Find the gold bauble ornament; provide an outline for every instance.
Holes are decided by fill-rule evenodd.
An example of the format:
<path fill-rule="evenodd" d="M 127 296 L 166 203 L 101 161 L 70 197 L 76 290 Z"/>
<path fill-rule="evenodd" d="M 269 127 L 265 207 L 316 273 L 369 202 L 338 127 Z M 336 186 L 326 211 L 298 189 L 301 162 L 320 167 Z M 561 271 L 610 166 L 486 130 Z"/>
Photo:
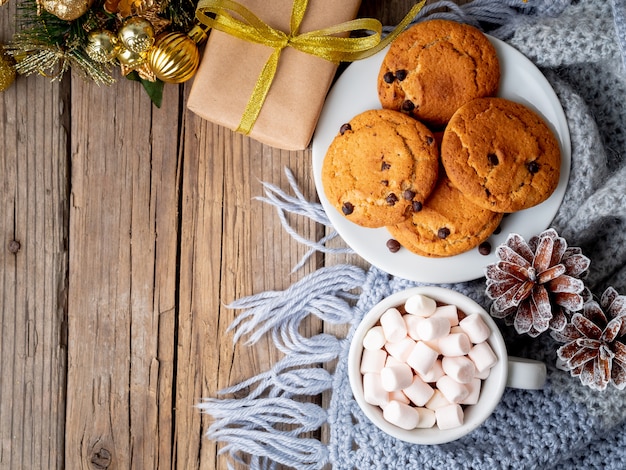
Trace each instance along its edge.
<path fill-rule="evenodd" d="M 88 56 L 93 60 L 97 62 L 106 63 L 110 62 L 116 58 L 120 48 L 119 42 L 116 34 L 108 30 L 94 30 L 89 33 L 87 37 L 87 43 L 85 50 Z"/>
<path fill-rule="evenodd" d="M 13 59 L 5 53 L 2 45 L 0 43 L 0 92 L 3 92 L 11 86 L 15 80 L 16 76 Z"/>
<path fill-rule="evenodd" d="M 154 28 L 151 22 L 144 18 L 136 16 L 125 20 L 118 32 L 118 35 L 120 40 L 126 49 L 133 52 L 138 53 L 146 52 L 154 44 L 155 36 Z"/>
<path fill-rule="evenodd" d="M 37 0 L 37 4 L 45 10 L 50 13 L 65 21 L 72 21 L 78 18 L 87 12 L 91 7 L 93 3 L 93 0 Z"/>
<path fill-rule="evenodd" d="M 200 60 L 200 56 L 197 44 L 206 38 L 206 34 L 201 27 L 195 26 L 188 34 L 176 32 L 165 33 L 158 36 L 154 45 L 148 54 L 148 60 L 151 67 L 157 78 L 167 83 L 181 83 L 191 78 L 197 70 Z"/>
<path fill-rule="evenodd" d="M 134 69 L 140 66 L 146 62 L 147 58 L 147 53 L 143 52 L 135 52 L 125 48 L 126 47 L 120 47 L 117 55 L 117 59 L 120 63 L 123 66 L 130 70 Z"/>

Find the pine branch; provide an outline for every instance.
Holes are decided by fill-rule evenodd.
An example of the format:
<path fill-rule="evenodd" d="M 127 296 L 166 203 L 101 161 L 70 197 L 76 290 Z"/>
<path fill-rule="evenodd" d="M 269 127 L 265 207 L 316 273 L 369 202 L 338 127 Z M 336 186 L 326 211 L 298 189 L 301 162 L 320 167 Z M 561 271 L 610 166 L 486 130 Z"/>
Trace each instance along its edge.
<path fill-rule="evenodd" d="M 197 4 L 196 0 L 164 0 L 162 6 L 163 16 L 171 21 L 174 29 L 187 32 L 191 29 L 195 21 L 195 12 Z"/>
<path fill-rule="evenodd" d="M 18 31 L 4 49 L 16 60 L 16 71 L 21 74 L 28 75 L 37 73 L 48 77 L 54 80 L 59 80 L 69 69 L 75 69 L 81 76 L 91 79 L 99 84 L 112 84 L 114 80 L 106 65 L 95 61 L 88 57 L 84 50 L 88 30 L 86 26 L 96 20 L 93 10 L 71 22 L 65 21 L 45 11 L 38 11 L 36 2 L 32 0 L 24 0 L 17 5 L 16 25 Z"/>

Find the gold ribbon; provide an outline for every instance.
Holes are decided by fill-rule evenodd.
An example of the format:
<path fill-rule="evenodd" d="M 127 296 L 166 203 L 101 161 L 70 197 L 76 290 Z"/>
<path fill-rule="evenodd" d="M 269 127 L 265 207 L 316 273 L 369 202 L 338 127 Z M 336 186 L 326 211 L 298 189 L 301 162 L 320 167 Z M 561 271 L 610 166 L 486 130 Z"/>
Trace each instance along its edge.
<path fill-rule="evenodd" d="M 199 0 L 196 11 L 196 18 L 206 26 L 226 33 L 243 40 L 267 46 L 274 49 L 260 73 L 237 130 L 245 135 L 249 134 L 259 114 L 270 88 L 277 69 L 280 55 L 284 47 L 292 47 L 302 52 L 320 57 L 334 63 L 355 61 L 371 56 L 383 49 L 404 30 L 425 4 L 425 0 L 415 4 L 405 17 L 388 36 L 382 39 L 382 24 L 376 19 L 357 19 L 314 31 L 300 34 L 299 29 L 308 5 L 308 0 L 294 0 L 291 16 L 289 34 L 271 27 L 265 23 L 244 6 L 232 0 Z M 363 30 L 373 33 L 364 37 L 338 37 L 337 34 L 347 33 Z"/>

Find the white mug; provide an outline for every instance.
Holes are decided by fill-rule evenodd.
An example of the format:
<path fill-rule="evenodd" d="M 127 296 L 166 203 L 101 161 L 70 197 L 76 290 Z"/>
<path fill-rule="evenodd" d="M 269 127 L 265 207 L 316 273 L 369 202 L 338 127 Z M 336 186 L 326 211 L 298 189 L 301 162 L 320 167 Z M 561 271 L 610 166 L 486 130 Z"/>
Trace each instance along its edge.
<path fill-rule="evenodd" d="M 542 389 L 546 380 L 546 366 L 542 362 L 508 356 L 506 346 L 501 333 L 491 316 L 477 303 L 459 292 L 446 288 L 431 286 L 424 286 L 409 289 L 396 293 L 382 300 L 369 311 L 358 326 L 351 341 L 348 362 L 349 379 L 353 394 L 359 406 L 370 421 L 383 431 L 390 435 L 407 442 L 426 445 L 446 443 L 457 439 L 469 433 L 481 425 L 492 413 L 500 401 L 506 387 L 526 389 Z M 382 409 L 365 401 L 363 391 L 363 378 L 360 369 L 364 335 L 379 321 L 381 315 L 390 308 L 402 305 L 407 299 L 416 294 L 421 294 L 431 298 L 440 303 L 454 305 L 467 315 L 478 313 L 490 328 L 492 333 L 487 340 L 498 359 L 487 378 L 483 381 L 479 398 L 477 404 L 465 406 L 463 425 L 449 429 L 439 429 L 436 425 L 431 428 L 418 428 L 411 430 L 405 430 L 390 423 L 384 419 Z"/>

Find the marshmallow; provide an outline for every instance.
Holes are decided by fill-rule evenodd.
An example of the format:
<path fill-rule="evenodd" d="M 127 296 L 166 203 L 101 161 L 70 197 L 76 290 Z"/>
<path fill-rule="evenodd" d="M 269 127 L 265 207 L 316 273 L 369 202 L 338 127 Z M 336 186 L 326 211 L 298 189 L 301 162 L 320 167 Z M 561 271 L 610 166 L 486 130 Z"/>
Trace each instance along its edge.
<path fill-rule="evenodd" d="M 442 367 L 442 361 L 438 358 L 433 365 L 426 373 L 422 374 L 418 374 L 423 381 L 429 383 L 434 383 L 445 374 Z"/>
<path fill-rule="evenodd" d="M 368 403 L 375 406 L 385 407 L 389 402 L 389 392 L 383 389 L 380 374 L 372 373 L 367 373 L 363 375 L 363 384 L 364 400 Z"/>
<path fill-rule="evenodd" d="M 480 395 L 482 380 L 477 378 L 475 378 L 466 385 L 469 391 L 468 396 L 462 400 L 460 404 L 467 405 L 473 405 L 477 403 Z"/>
<path fill-rule="evenodd" d="M 468 353 L 471 348 L 471 343 L 468 336 L 464 333 L 457 333 L 453 334 L 450 334 L 438 340 L 438 346 L 441 353 L 445 356 L 462 356 Z"/>
<path fill-rule="evenodd" d="M 457 326 L 459 323 L 457 307 L 454 305 L 443 305 L 436 308 L 435 312 L 433 313 L 432 318 L 439 317 L 446 318 L 449 322 L 451 327 Z"/>
<path fill-rule="evenodd" d="M 401 390 L 411 385 L 413 378 L 413 373 L 410 367 L 405 363 L 397 363 L 399 364 L 387 365 L 381 370 L 380 375 L 383 389 L 389 392 Z"/>
<path fill-rule="evenodd" d="M 419 414 L 414 407 L 397 401 L 391 400 L 383 411 L 383 416 L 388 422 L 406 430 L 410 430 L 416 428 L 419 422 Z"/>
<path fill-rule="evenodd" d="M 477 378 L 483 380 L 487 379 L 489 377 L 491 370 L 492 369 L 488 368 L 483 371 L 480 371 L 476 370 L 475 374 L 475 378 Z"/>
<path fill-rule="evenodd" d="M 363 389 L 365 401 L 382 409 L 384 420 L 403 429 L 430 428 L 436 425 L 441 429 L 449 429 L 462 425 L 464 420 L 463 406 L 476 404 L 479 400 L 483 380 L 489 376 L 490 370 L 497 362 L 498 358 L 486 340 L 492 334 L 489 326 L 479 314 L 460 315 L 455 305 L 438 305 L 434 299 L 421 295 L 414 295 L 406 301 L 403 307 L 387 309 L 380 318 L 380 324 L 373 327 L 364 335 L 360 369 L 363 376 Z"/>
<path fill-rule="evenodd" d="M 404 307 L 406 312 L 410 314 L 417 315 L 421 317 L 428 317 L 432 315 L 435 311 L 437 306 L 435 300 L 429 297 L 420 294 L 416 294 L 408 298 L 405 303 Z"/>
<path fill-rule="evenodd" d="M 409 355 L 406 362 L 411 367 L 419 374 L 426 374 L 433 366 L 438 357 L 439 353 L 430 347 L 422 341 L 418 341 L 412 351 Z"/>
<path fill-rule="evenodd" d="M 463 410 L 460 405 L 456 404 L 453 404 L 440 408 L 435 411 L 437 426 L 442 430 L 454 428 L 459 426 L 463 424 L 464 416 Z"/>
<path fill-rule="evenodd" d="M 385 345 L 386 341 L 385 335 L 383 330 L 381 326 L 374 326 L 366 333 L 363 339 L 363 348 L 372 350 L 381 349 Z"/>
<path fill-rule="evenodd" d="M 408 336 L 416 341 L 421 339 L 419 335 L 419 324 L 425 319 L 416 315 L 408 314 L 403 315 L 407 329 Z"/>
<path fill-rule="evenodd" d="M 405 395 L 403 391 L 392 391 L 394 392 L 389 392 L 389 397 L 390 401 L 394 400 L 406 404 L 410 404 L 410 399 Z"/>
<path fill-rule="evenodd" d="M 389 354 L 400 361 L 405 362 L 412 351 L 416 343 L 414 340 L 407 336 L 401 340 L 397 342 L 393 343 L 389 342 L 385 344 L 385 348 Z"/>
<path fill-rule="evenodd" d="M 444 356 L 442 360 L 442 368 L 445 373 L 457 382 L 464 384 L 471 382 L 475 375 L 475 369 L 474 362 L 466 356 Z"/>
<path fill-rule="evenodd" d="M 438 345 L 438 340 L 432 340 L 428 341 L 422 341 L 432 349 L 435 350 L 438 354 L 442 354 Z"/>
<path fill-rule="evenodd" d="M 469 390 L 467 386 L 454 380 L 454 379 L 447 375 L 443 375 L 436 383 L 438 389 L 446 398 L 449 402 L 454 403 L 459 403 L 466 398 L 469 394 Z"/>
<path fill-rule="evenodd" d="M 425 407 L 431 410 L 435 410 L 441 407 L 449 405 L 451 402 L 444 396 L 440 390 L 435 389 L 434 393 L 430 400 L 425 404 Z"/>
<path fill-rule="evenodd" d="M 414 376 L 413 380 L 410 386 L 404 389 L 403 388 L 403 393 L 407 396 L 412 403 L 417 406 L 424 406 L 430 399 L 434 393 L 434 389 L 429 385 L 422 380 L 419 376 Z"/>
<path fill-rule="evenodd" d="M 379 373 L 385 365 L 387 358 L 387 354 L 383 349 L 372 350 L 364 349 L 362 355 L 360 369 L 361 374 L 370 373 Z"/>
<path fill-rule="evenodd" d="M 406 325 L 399 310 L 395 308 L 391 308 L 381 315 L 380 322 L 387 342 L 397 342 L 407 336 L 407 332 Z"/>
<path fill-rule="evenodd" d="M 385 366 L 392 366 L 405 363 L 403 361 L 399 361 L 399 360 L 390 355 L 388 355 L 385 364 Z"/>
<path fill-rule="evenodd" d="M 436 416 L 434 410 L 429 409 L 424 407 L 415 408 L 419 415 L 419 420 L 417 428 L 432 428 L 436 423 Z"/>
<path fill-rule="evenodd" d="M 459 326 L 463 329 L 468 336 L 471 342 L 475 344 L 483 342 L 490 336 L 491 332 L 490 328 L 479 314 L 475 313 L 467 316 L 459 322 Z"/>
<path fill-rule="evenodd" d="M 495 365 L 497 361 L 497 357 L 490 346 L 487 342 L 482 342 L 473 346 L 471 350 L 468 352 L 468 356 L 474 363 L 477 371 L 480 372 L 488 370 Z"/>
<path fill-rule="evenodd" d="M 424 319 L 419 325 L 419 334 L 421 339 L 427 341 L 442 338 L 450 333 L 450 324 L 448 319 L 444 317 L 433 317 L 435 316 Z"/>

